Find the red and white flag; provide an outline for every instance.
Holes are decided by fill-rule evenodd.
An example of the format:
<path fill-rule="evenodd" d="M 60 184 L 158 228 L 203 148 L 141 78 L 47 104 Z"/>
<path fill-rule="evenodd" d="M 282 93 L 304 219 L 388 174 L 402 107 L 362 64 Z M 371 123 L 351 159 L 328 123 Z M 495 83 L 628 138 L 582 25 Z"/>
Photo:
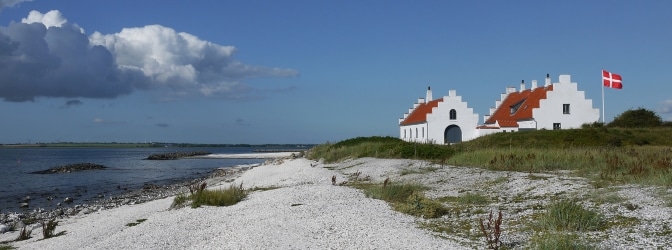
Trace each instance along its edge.
<path fill-rule="evenodd" d="M 620 75 L 618 74 L 612 73 L 605 70 L 602 70 L 603 80 L 603 86 L 609 87 L 611 88 L 622 89 L 622 79 Z"/>

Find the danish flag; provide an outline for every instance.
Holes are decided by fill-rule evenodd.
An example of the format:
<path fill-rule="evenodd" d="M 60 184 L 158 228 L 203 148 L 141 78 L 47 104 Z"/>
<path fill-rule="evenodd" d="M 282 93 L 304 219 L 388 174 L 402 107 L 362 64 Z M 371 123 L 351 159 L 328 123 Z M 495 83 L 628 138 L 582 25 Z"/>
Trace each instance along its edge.
<path fill-rule="evenodd" d="M 611 88 L 622 89 L 622 79 L 620 75 L 618 74 L 612 73 L 607 71 L 603 69 L 602 71 L 603 79 L 603 86 L 609 87 Z"/>

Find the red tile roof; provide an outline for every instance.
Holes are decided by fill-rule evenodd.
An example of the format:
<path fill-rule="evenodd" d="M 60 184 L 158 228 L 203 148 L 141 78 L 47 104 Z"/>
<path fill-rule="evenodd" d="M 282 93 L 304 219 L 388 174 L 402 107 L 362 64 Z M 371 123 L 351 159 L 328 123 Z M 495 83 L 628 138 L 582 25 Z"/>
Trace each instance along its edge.
<path fill-rule="evenodd" d="M 412 113 L 407 116 L 405 120 L 400 123 L 402 126 L 421 123 L 427 122 L 426 121 L 427 114 L 431 113 L 433 108 L 438 106 L 439 102 L 443 102 L 443 98 L 438 98 L 440 99 L 433 100 L 429 102 L 420 104 L 414 109 Z"/>
<path fill-rule="evenodd" d="M 522 92 L 514 92 L 509 94 L 501 104 L 497 110 L 492 114 L 488 120 L 484 122 L 484 125 L 491 125 L 498 121 L 499 127 L 518 127 L 518 121 L 530 120 L 533 119 L 532 112 L 533 108 L 539 108 L 540 102 L 541 99 L 545 99 L 548 91 L 552 91 L 553 85 L 546 87 L 541 87 L 531 90 L 526 90 Z M 512 115 L 511 110 L 513 106 L 518 106 L 517 110 Z"/>

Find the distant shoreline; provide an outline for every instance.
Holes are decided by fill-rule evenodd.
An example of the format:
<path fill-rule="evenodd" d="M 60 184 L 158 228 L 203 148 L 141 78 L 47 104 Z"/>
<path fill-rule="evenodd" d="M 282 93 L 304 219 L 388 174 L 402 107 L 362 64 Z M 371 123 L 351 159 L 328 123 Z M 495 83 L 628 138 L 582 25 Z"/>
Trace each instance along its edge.
<path fill-rule="evenodd" d="M 0 144 L 0 149 L 5 148 L 166 148 L 199 147 L 228 147 L 251 148 L 264 148 L 262 149 L 256 149 L 260 152 L 296 152 L 311 149 L 316 144 L 207 144 L 185 143 L 116 143 L 112 142 L 102 143 L 88 143 L 80 142 L 74 143 L 66 142 L 64 143 L 37 143 L 15 144 Z"/>

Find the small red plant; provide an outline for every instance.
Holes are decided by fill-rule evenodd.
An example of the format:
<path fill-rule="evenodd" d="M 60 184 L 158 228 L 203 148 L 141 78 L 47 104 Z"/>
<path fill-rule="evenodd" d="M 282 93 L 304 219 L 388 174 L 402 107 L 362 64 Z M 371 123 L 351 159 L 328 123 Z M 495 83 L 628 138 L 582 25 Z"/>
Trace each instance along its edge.
<path fill-rule="evenodd" d="M 496 250 L 500 248 L 502 244 L 499 239 L 501 234 L 502 213 L 503 212 L 499 211 L 497 220 L 493 220 L 493 215 L 492 211 L 490 211 L 488 219 L 486 223 L 481 219 L 479 219 L 480 224 L 480 228 L 486 240 L 487 246 L 488 244 L 488 249 L 494 249 Z"/>

